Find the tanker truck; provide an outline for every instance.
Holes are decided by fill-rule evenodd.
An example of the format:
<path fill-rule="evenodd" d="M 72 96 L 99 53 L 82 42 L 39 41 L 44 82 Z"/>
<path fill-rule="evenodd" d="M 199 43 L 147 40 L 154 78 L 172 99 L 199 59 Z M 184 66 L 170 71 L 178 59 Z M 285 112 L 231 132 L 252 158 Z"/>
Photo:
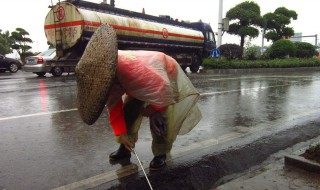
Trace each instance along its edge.
<path fill-rule="evenodd" d="M 175 20 L 167 16 L 159 16 L 159 17 L 117 8 L 111 5 L 104 3 L 99 4 L 80 0 L 59 1 L 56 5 L 49 6 L 50 10 L 45 19 L 44 29 L 48 44 L 56 48 L 56 57 L 52 60 L 47 62 L 46 68 L 46 72 L 52 73 L 55 76 L 59 76 L 64 72 L 75 72 L 75 67 L 82 55 L 87 44 L 95 30 L 102 24 L 106 23 L 113 27 L 116 31 L 118 42 L 118 49 L 123 50 L 142 50 L 161 51 L 175 58 L 184 71 L 188 66 L 192 72 L 197 72 L 202 63 L 202 59 L 209 56 L 211 50 L 215 48 L 216 44 L 213 32 L 209 24 L 201 22 L 187 22 Z"/>

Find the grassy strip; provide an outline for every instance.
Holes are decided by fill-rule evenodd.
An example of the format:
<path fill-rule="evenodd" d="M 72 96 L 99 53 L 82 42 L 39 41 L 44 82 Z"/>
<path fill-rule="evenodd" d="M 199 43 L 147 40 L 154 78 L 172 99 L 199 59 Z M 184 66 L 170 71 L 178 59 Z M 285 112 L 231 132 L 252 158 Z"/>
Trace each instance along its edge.
<path fill-rule="evenodd" d="M 217 59 L 219 60 L 208 58 L 210 59 L 205 59 L 202 65 L 204 68 L 211 69 L 237 69 L 258 68 L 282 68 L 303 67 L 316 67 L 320 66 L 320 59 L 318 58 L 290 58 L 284 59 L 262 60 L 235 60 Z"/>

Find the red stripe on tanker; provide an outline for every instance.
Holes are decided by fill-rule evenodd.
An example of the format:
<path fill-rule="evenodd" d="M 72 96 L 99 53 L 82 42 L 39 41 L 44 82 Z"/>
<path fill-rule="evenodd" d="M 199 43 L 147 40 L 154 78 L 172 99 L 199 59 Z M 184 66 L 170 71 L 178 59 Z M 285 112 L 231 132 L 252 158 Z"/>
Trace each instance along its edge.
<path fill-rule="evenodd" d="M 116 29 L 117 35 L 132 37 L 140 37 L 152 39 L 157 39 L 198 43 L 204 43 L 204 38 L 202 32 L 200 31 L 190 29 L 166 24 L 159 23 L 122 16 L 99 12 L 78 8 L 72 4 L 67 2 L 61 2 L 60 7 L 56 6 L 50 11 L 46 17 L 44 27 L 46 36 L 49 43 L 56 45 L 56 39 L 62 38 L 62 45 L 64 50 L 75 45 L 81 37 L 84 32 L 93 32 L 103 23 L 107 23 Z M 57 27 L 61 28 L 61 32 L 62 36 L 59 36 L 59 32 L 57 32 Z M 60 22 L 55 23 L 56 20 L 60 20 Z M 54 15 L 53 11 L 57 12 Z"/>
<path fill-rule="evenodd" d="M 169 36 L 173 36 L 177 37 L 194 39 L 201 40 L 205 39 L 203 37 L 191 36 L 173 33 L 168 32 L 166 28 L 162 28 L 164 29 L 161 31 L 157 31 L 144 29 L 134 28 L 116 25 L 111 24 L 111 26 L 117 30 L 131 31 L 136 32 L 147 33 L 161 35 L 165 38 L 168 38 Z M 88 21 L 74 21 L 72 22 L 65 22 L 60 24 L 59 27 L 61 26 L 62 28 L 76 26 L 80 26 L 84 25 L 85 30 L 88 30 L 93 31 L 102 24 Z M 50 25 L 45 25 L 45 30 L 47 30 L 54 29 L 56 25 L 52 24 Z M 167 35 L 163 34 L 166 33 L 167 33 Z M 93 26 L 94 28 L 91 27 Z"/>

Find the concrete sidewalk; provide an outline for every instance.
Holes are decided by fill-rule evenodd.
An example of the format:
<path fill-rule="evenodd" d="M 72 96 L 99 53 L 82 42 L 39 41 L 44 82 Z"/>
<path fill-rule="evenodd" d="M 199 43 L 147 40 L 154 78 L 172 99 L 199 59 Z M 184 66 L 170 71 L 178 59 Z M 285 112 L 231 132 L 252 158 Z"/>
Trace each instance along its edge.
<path fill-rule="evenodd" d="M 239 176 L 228 182 L 220 182 L 224 184 L 211 189 L 214 190 L 268 190 L 270 189 L 275 190 L 291 190 L 295 189 L 304 190 L 320 190 L 320 173 L 310 172 L 291 165 L 285 164 L 285 155 L 299 155 L 303 153 L 310 145 L 320 141 L 320 137 L 309 141 L 298 144 L 292 147 L 271 156 L 265 163 L 251 169 L 241 174 L 238 174 Z"/>

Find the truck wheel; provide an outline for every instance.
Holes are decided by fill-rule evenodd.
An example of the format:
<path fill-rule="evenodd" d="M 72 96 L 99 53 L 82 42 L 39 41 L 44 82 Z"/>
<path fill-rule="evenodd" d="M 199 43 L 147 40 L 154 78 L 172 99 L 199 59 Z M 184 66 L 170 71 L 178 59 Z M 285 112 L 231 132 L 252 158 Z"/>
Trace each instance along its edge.
<path fill-rule="evenodd" d="M 9 71 L 12 73 L 16 73 L 18 70 L 18 65 L 15 63 L 11 63 L 9 66 Z"/>
<path fill-rule="evenodd" d="M 63 71 L 64 70 L 60 67 L 54 67 L 52 70 L 52 75 L 58 77 L 62 75 Z"/>
<path fill-rule="evenodd" d="M 198 71 L 200 67 L 200 63 L 201 65 L 200 60 L 200 59 L 198 55 L 194 54 L 192 58 L 192 65 L 190 67 L 191 72 L 194 73 L 198 72 Z"/>
<path fill-rule="evenodd" d="M 187 66 L 181 66 L 182 70 L 185 71 L 186 71 Z"/>
<path fill-rule="evenodd" d="M 47 72 L 36 72 L 36 73 L 39 77 L 43 77 L 46 73 Z"/>

